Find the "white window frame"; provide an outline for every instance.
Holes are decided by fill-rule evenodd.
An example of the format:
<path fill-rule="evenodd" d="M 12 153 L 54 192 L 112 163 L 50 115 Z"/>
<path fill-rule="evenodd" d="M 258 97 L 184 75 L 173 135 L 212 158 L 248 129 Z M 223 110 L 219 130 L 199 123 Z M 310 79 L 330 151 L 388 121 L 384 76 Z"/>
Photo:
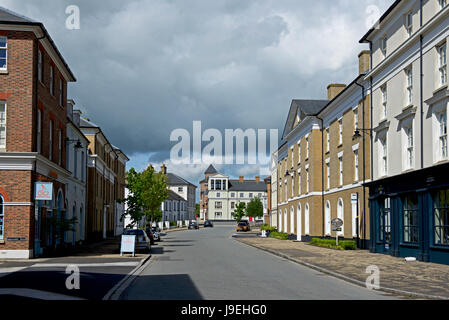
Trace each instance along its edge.
<path fill-rule="evenodd" d="M 411 37 L 411 36 L 413 32 L 413 14 L 412 12 L 408 12 L 405 16 L 405 27 L 407 35 L 407 37 Z"/>
<path fill-rule="evenodd" d="M 311 192 L 310 191 L 310 179 L 309 168 L 306 168 L 306 172 L 307 186 L 306 185 L 307 189 L 307 193 Z"/>
<path fill-rule="evenodd" d="M 6 149 L 7 139 L 7 103 L 4 101 L 0 101 L 0 105 L 4 107 L 4 113 L 3 111 L 4 116 L 3 121 L 1 117 L 0 118 L 0 135 L 3 130 L 4 139 L 4 143 L 2 145 L 0 142 L 0 148 L 5 149 Z"/>
<path fill-rule="evenodd" d="M 439 156 L 440 160 L 446 160 L 448 157 L 448 147 L 447 120 L 447 113 L 445 112 L 441 112 L 443 113 L 438 114 L 438 138 L 439 152 Z"/>
<path fill-rule="evenodd" d="M 39 108 L 38 110 L 37 115 L 37 152 L 40 153 L 41 153 L 42 141 L 42 112 Z"/>
<path fill-rule="evenodd" d="M 407 106 L 412 104 L 413 102 L 413 68 L 414 67 L 410 66 L 405 69 L 406 79 L 406 91 L 407 97 L 406 104 Z"/>
<path fill-rule="evenodd" d="M 388 40 L 386 35 L 384 35 L 380 40 L 380 48 L 383 55 L 385 58 L 387 55 L 387 40 Z"/>
<path fill-rule="evenodd" d="M 386 136 L 384 137 L 379 139 L 380 147 L 380 151 L 379 153 L 380 157 L 379 170 L 380 176 L 386 176 L 388 172 L 388 157 L 387 142 L 387 138 Z"/>
<path fill-rule="evenodd" d="M 8 68 L 8 38 L 5 36 L 0 36 L 0 39 L 5 39 L 5 47 L 0 47 L 0 50 L 5 50 L 5 67 L 0 67 L 1 72 L 2 71 L 6 71 Z"/>
<path fill-rule="evenodd" d="M 338 120 L 339 128 L 339 145 L 342 145 L 343 143 L 343 120 L 342 118 Z"/>
<path fill-rule="evenodd" d="M 354 129 L 357 130 L 358 130 L 359 121 L 358 120 L 358 108 L 354 108 L 353 110 L 354 116 Z"/>
<path fill-rule="evenodd" d="M 291 152 L 291 168 L 294 168 L 294 146 L 293 146 L 290 148 Z"/>
<path fill-rule="evenodd" d="M 301 144 L 299 140 L 297 144 L 298 148 L 298 164 L 302 163 L 301 162 Z"/>
<path fill-rule="evenodd" d="M 340 156 L 339 159 L 339 185 L 342 186 L 343 186 L 344 181 L 343 178 L 343 156 Z"/>
<path fill-rule="evenodd" d="M 51 95 L 54 96 L 54 68 L 51 64 L 50 67 L 50 85 L 49 83 L 50 87 L 49 90 Z"/>
<path fill-rule="evenodd" d="M 327 169 L 327 189 L 330 190 L 331 186 L 331 182 L 330 175 L 331 177 L 330 170 L 330 162 L 328 162 L 326 163 Z"/>
<path fill-rule="evenodd" d="M 359 181 L 359 158 L 358 149 L 357 149 L 355 150 L 354 151 L 354 181 L 357 182 Z"/>
<path fill-rule="evenodd" d="M 306 159 L 309 159 L 309 136 L 306 136 Z"/>
<path fill-rule="evenodd" d="M 382 106 L 382 118 L 380 119 L 386 119 L 387 117 L 387 107 L 388 97 L 387 90 L 387 86 L 386 84 L 381 87 Z"/>
<path fill-rule="evenodd" d="M 439 3 L 440 9 L 444 9 L 447 4 L 447 0 L 439 0 Z"/>
<path fill-rule="evenodd" d="M 302 191 L 301 180 L 301 170 L 298 170 L 298 195 L 301 195 Z"/>
<path fill-rule="evenodd" d="M 330 129 L 328 128 L 326 129 L 327 139 L 327 152 L 331 151 L 330 150 Z"/>
<path fill-rule="evenodd" d="M 49 160 L 52 160 L 53 158 L 53 120 L 50 120 L 49 129 Z"/>
<path fill-rule="evenodd" d="M 43 57 L 42 52 L 39 48 L 38 51 L 38 79 L 42 84 L 43 80 Z"/>
<path fill-rule="evenodd" d="M 405 128 L 404 129 L 406 141 L 406 169 L 410 169 L 414 167 L 414 139 L 413 124 L 411 124 L 411 125 Z"/>
<path fill-rule="evenodd" d="M 1 233 L 0 236 L 0 240 L 2 241 L 4 240 L 4 236 L 5 232 L 4 233 L 5 227 L 5 206 L 6 208 L 4 201 L 5 201 L 2 195 L 0 195 L 0 219 L 2 220 L 2 224 L 0 225 L 0 229 Z"/>
<path fill-rule="evenodd" d="M 437 47 L 438 57 L 438 67 L 439 81 L 439 85 L 442 86 L 446 85 L 448 83 L 447 78 L 447 48 L 446 43 L 443 44 Z"/>

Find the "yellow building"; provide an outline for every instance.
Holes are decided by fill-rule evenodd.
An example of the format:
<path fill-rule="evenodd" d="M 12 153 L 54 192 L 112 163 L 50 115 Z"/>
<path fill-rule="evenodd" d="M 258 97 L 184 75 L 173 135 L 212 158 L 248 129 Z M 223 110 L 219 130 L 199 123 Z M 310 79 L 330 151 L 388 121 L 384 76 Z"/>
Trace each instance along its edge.
<path fill-rule="evenodd" d="M 278 151 L 278 229 L 287 233 L 296 234 L 299 240 L 307 241 L 314 237 L 336 237 L 336 232 L 331 229 L 331 220 L 339 217 L 344 223 L 337 236 L 349 239 L 358 238 L 368 240 L 369 236 L 368 193 L 363 186 L 363 182 L 369 182 L 371 177 L 370 160 L 370 145 L 368 133 L 369 123 L 369 92 L 365 91 L 368 86 L 363 79 L 364 72 L 369 68 L 369 51 L 363 51 L 359 56 L 359 75 L 350 85 L 332 84 L 328 86 L 328 100 L 293 100 L 287 119 L 282 138 L 283 142 Z M 366 241 L 361 241 L 363 247 Z"/>

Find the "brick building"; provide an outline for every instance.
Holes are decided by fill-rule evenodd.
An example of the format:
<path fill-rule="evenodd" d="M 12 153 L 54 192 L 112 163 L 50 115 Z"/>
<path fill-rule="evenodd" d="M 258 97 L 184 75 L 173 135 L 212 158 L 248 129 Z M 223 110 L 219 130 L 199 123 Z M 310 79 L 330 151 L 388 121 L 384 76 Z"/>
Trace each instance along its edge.
<path fill-rule="evenodd" d="M 67 83 L 77 81 L 42 23 L 36 22 L 0 7 L 0 194 L 0 258 L 30 258 L 45 253 L 63 242 L 57 236 L 57 231 L 53 226 L 53 218 L 62 219 L 65 214 L 65 183 L 71 172 L 66 170 L 66 146 L 65 142 L 67 119 Z M 53 200 L 38 203 L 34 201 L 35 182 L 53 182 Z"/>
<path fill-rule="evenodd" d="M 211 164 L 205 172 L 204 171 L 205 177 L 201 182 L 200 180 L 200 220 L 205 220 L 209 219 L 208 214 L 208 177 L 212 175 L 218 173 L 215 168 Z"/>

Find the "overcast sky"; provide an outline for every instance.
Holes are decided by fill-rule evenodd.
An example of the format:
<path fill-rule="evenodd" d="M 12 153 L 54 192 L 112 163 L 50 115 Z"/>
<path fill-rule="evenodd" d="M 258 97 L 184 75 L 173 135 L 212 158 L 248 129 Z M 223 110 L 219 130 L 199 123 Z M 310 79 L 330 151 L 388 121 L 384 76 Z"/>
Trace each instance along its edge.
<path fill-rule="evenodd" d="M 170 142 L 170 133 L 178 127 L 192 131 L 192 121 L 201 119 L 203 128 L 231 129 L 242 128 L 278 128 L 281 134 L 292 99 L 327 99 L 326 86 L 330 83 L 350 83 L 358 73 L 357 54 L 368 47 L 358 43 L 376 14 L 382 14 L 394 0 L 152 0 L 0 0 L 0 5 L 38 21 L 43 22 L 77 78 L 77 82 L 69 85 L 69 95 L 88 118 L 102 127 L 111 142 L 125 151 L 131 159 L 129 166 L 139 169 L 147 166 L 150 161 L 154 164 L 168 163 L 169 170 L 182 176 L 197 185 L 207 164 L 192 166 L 172 166 L 168 161 L 170 148 L 176 143 Z M 66 9 L 68 5 L 76 5 L 80 8 L 81 30 L 65 29 Z M 216 166 L 233 177 L 244 175 L 249 178 L 259 174 L 258 166 Z"/>

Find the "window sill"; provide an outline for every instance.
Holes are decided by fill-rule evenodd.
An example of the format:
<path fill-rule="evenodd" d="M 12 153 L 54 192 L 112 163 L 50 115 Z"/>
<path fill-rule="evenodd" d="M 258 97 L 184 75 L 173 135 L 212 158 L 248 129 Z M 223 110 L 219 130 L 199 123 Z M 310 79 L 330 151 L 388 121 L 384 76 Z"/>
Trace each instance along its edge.
<path fill-rule="evenodd" d="M 6 242 L 4 240 L 0 240 L 0 244 L 4 244 Z"/>
<path fill-rule="evenodd" d="M 0 75 L 8 75 L 9 73 L 9 71 L 7 70 L 0 70 Z"/>
<path fill-rule="evenodd" d="M 414 248 L 418 248 L 420 247 L 419 244 L 413 243 L 404 243 L 406 242 L 400 244 L 401 247 Z"/>
<path fill-rule="evenodd" d="M 339 148 L 343 147 L 343 143 L 341 143 L 336 147 Z"/>
<path fill-rule="evenodd" d="M 444 84 L 446 85 L 443 85 L 438 88 L 434 91 L 433 90 L 433 95 L 435 95 L 439 93 L 441 91 L 448 89 L 448 84 Z"/>

